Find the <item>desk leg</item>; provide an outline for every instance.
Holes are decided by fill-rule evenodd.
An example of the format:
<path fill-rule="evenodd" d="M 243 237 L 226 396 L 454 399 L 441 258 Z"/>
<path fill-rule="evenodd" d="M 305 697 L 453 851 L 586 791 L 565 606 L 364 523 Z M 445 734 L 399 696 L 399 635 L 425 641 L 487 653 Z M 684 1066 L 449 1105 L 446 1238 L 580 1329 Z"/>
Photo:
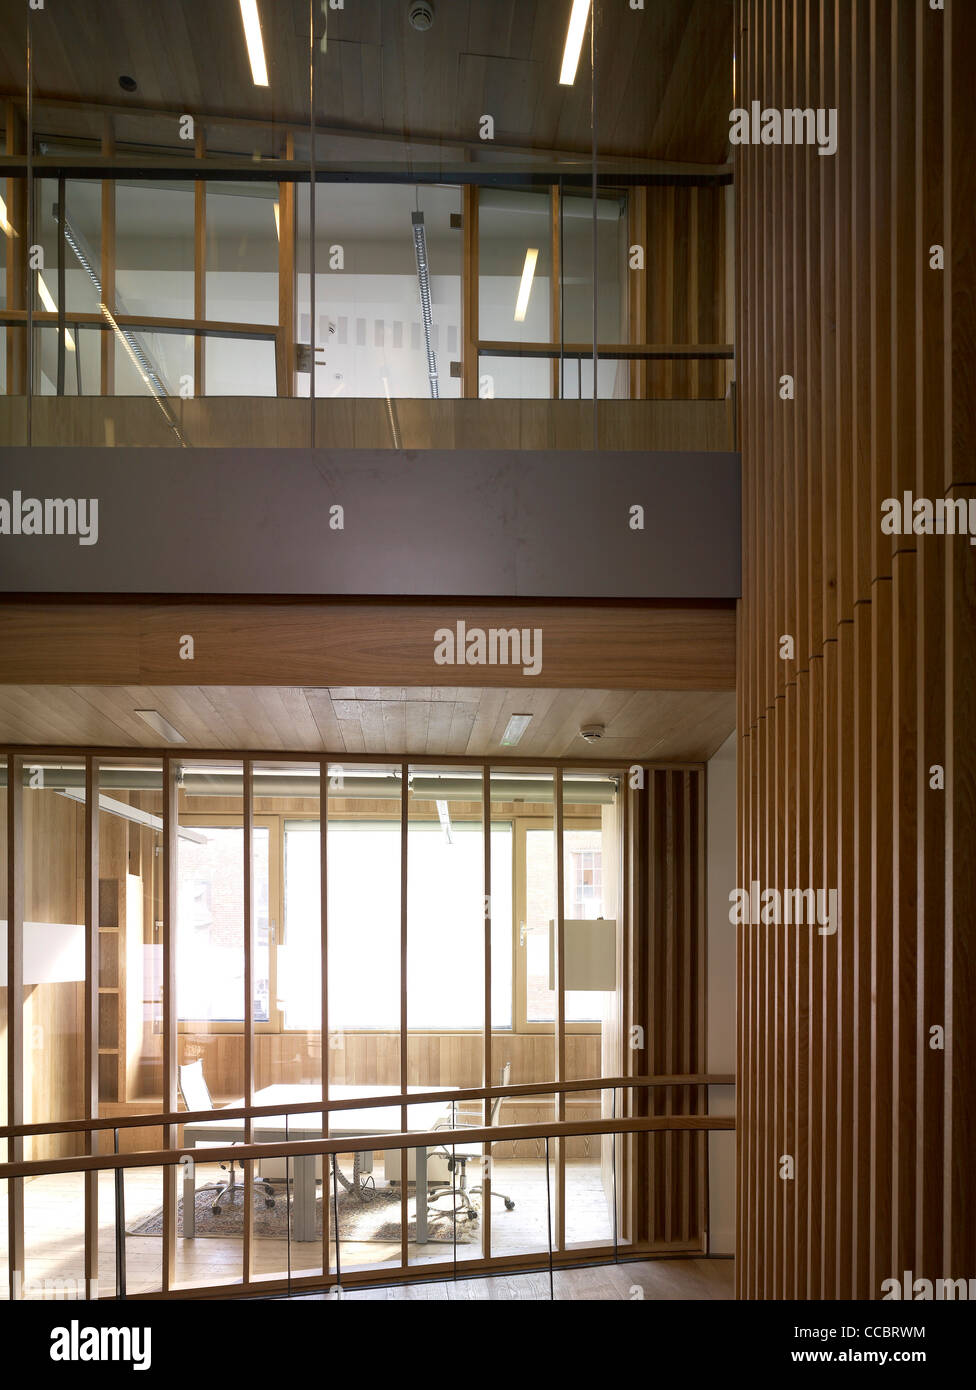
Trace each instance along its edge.
<path fill-rule="evenodd" d="M 416 1151 L 416 1182 L 415 1189 L 416 1211 L 416 1245 L 423 1245 L 427 1243 L 428 1228 L 427 1211 L 428 1184 L 427 1177 L 427 1148 L 419 1147 Z M 408 1151 L 404 1150 L 402 1154 L 405 1172 L 407 1167 Z"/>
<path fill-rule="evenodd" d="M 195 1238 L 195 1188 L 194 1163 L 183 1164 L 183 1238 Z"/>
<path fill-rule="evenodd" d="M 294 1236 L 297 1241 L 311 1241 L 316 1238 L 315 1225 L 315 1155 L 304 1155 L 294 1159 L 294 1193 L 295 1197 L 294 1220 Z M 323 1194 L 328 1191 L 327 1184 L 323 1180 Z M 325 1171 L 325 1159 L 323 1159 L 323 1174 Z"/>

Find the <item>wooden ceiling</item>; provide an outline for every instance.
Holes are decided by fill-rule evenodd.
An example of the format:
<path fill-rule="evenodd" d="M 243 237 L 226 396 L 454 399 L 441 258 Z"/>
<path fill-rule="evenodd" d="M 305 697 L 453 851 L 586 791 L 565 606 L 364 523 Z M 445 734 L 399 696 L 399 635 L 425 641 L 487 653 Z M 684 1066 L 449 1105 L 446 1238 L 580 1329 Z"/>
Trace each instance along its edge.
<path fill-rule="evenodd" d="M 0 743 L 159 747 L 160 736 L 133 712 L 137 709 L 156 709 L 186 737 L 188 748 L 484 756 L 512 753 L 520 756 L 567 757 L 598 762 L 608 759 L 699 761 L 711 756 L 735 728 L 735 693 L 478 688 L 109 686 L 26 686 L 0 685 Z M 502 749 L 501 738 L 511 714 L 533 714 L 533 719 L 516 749 Z M 591 746 L 578 735 L 581 724 L 604 723 L 606 736 Z"/>
<path fill-rule="evenodd" d="M 571 0 L 434 0 L 435 24 L 424 34 L 409 27 L 407 0 L 352 0 L 339 11 L 313 3 L 318 31 L 328 18 L 328 35 L 319 36 L 316 111 L 318 124 L 414 141 L 479 143 L 478 123 L 485 112 L 495 119 L 495 144 L 589 154 L 592 144 L 588 35 L 575 86 L 557 84 Z M 120 109 L 156 108 L 202 116 L 242 117 L 300 127 L 308 124 L 308 0 L 258 0 L 270 75 L 269 88 L 255 88 L 251 79 L 237 0 L 59 0 L 32 14 L 32 56 L 35 97 L 111 105 Z M 718 164 L 726 159 L 732 91 L 732 0 L 647 0 L 644 10 L 633 10 L 622 0 L 598 3 L 596 111 L 599 154 Z M 26 2 L 0 7 L 0 91 L 23 94 L 25 84 Z M 128 95 L 118 86 L 121 74 L 136 79 L 138 90 Z M 58 133 L 86 134 L 77 116 Z M 51 129 L 51 114 L 39 108 L 38 130 Z"/>

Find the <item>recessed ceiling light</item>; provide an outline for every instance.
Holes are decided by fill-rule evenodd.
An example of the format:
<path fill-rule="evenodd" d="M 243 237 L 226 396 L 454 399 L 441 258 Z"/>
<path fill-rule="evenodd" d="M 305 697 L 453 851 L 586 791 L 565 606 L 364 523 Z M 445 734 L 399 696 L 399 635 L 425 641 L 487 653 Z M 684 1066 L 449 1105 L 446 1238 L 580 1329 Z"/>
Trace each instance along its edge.
<path fill-rule="evenodd" d="M 532 286 L 538 255 L 538 248 L 527 248 L 525 258 L 514 317 L 516 322 L 523 322 L 525 318 Z"/>
<path fill-rule="evenodd" d="M 254 85 L 267 87 L 269 82 L 259 14 L 256 0 L 239 0 L 247 47 Z"/>
<path fill-rule="evenodd" d="M 510 718 L 502 737 L 501 746 L 514 746 L 520 741 L 532 718 L 532 714 L 514 714 Z"/>
<path fill-rule="evenodd" d="M 144 720 L 154 731 L 162 736 L 167 742 L 176 743 L 186 743 L 186 739 L 177 729 L 156 710 L 135 710 L 134 713 Z"/>
<path fill-rule="evenodd" d="M 128 75 L 121 75 L 118 80 L 120 88 L 124 91 L 131 93 L 137 90 L 137 83 L 135 79 Z"/>
<path fill-rule="evenodd" d="M 572 85 L 575 81 L 590 8 L 590 0 L 574 0 L 568 26 L 559 81 L 561 85 Z"/>

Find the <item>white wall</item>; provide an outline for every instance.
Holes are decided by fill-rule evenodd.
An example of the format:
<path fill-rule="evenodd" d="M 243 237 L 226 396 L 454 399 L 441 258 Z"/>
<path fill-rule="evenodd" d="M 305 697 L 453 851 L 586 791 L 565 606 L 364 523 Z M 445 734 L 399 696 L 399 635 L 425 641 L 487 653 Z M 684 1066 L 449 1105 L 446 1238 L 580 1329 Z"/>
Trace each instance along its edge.
<path fill-rule="evenodd" d="M 706 862 L 708 946 L 707 953 L 707 1071 L 729 1073 L 736 1071 L 736 933 L 729 921 L 729 893 L 736 885 L 736 737 L 733 733 L 707 764 L 707 839 Z M 709 1249 L 711 1254 L 734 1254 L 735 1216 L 735 1135 L 732 1131 L 709 1134 Z M 709 1111 L 718 1115 L 735 1114 L 735 1096 L 733 1087 L 712 1087 L 709 1094 Z"/>

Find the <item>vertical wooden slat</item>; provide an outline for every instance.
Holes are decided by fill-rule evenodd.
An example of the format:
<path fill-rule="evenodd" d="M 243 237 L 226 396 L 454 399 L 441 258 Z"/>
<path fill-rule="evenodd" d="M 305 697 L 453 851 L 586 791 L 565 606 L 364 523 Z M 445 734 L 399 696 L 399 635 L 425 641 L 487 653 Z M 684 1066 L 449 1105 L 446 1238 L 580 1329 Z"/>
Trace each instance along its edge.
<path fill-rule="evenodd" d="M 7 1063 L 7 1123 L 12 1126 L 24 1123 L 24 1057 L 23 1034 L 24 985 L 23 965 L 24 876 L 23 793 L 23 759 L 10 755 L 7 766 Z M 23 1179 L 15 1178 L 7 1181 L 8 1224 L 7 1229 L 9 1294 L 11 1300 L 22 1298 L 25 1270 Z M 24 1159 L 24 1139 L 16 1136 L 7 1141 L 9 1161 L 16 1162 Z"/>
<path fill-rule="evenodd" d="M 946 1022 L 944 1268 L 954 1276 L 976 1269 L 976 1201 L 972 1180 L 976 1103 L 976 955 L 972 928 L 976 917 L 976 726 L 976 548 L 957 537 L 946 554 L 947 642 L 946 689 L 947 805 L 946 848 Z M 976 169 L 973 162 L 972 133 L 976 125 L 976 86 L 972 78 L 972 55 L 976 48 L 976 17 L 973 6 L 953 4 L 944 15 L 945 41 L 947 200 L 944 241 L 951 247 L 947 268 L 946 395 L 947 441 L 951 441 L 951 494 L 971 501 L 976 495 L 973 461 L 976 456 L 976 412 L 972 388 L 974 343 L 974 279 L 976 275 L 976 240 L 972 212 L 976 199 Z"/>
<path fill-rule="evenodd" d="M 92 1119 L 99 1118 L 98 1023 L 99 949 L 99 821 L 98 760 L 89 755 L 85 760 L 85 781 L 86 791 L 84 821 L 85 845 L 84 868 L 85 948 L 84 1068 L 85 1082 L 85 1115 Z M 98 1174 L 93 1172 L 85 1172 L 85 1281 L 87 1298 L 96 1298 L 98 1281 Z M 84 1153 L 94 1153 L 97 1141 L 89 1131 L 85 1136 Z"/>

